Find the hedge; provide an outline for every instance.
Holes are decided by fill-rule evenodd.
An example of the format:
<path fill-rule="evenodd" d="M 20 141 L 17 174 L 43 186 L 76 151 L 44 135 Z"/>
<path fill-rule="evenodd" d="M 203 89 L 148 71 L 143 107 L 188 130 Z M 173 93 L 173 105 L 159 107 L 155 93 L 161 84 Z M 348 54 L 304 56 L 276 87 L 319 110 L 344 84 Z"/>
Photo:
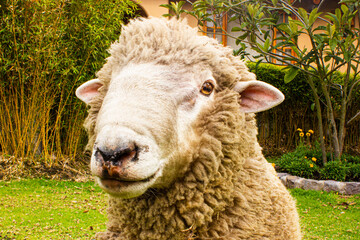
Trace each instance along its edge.
<path fill-rule="evenodd" d="M 257 75 L 257 79 L 271 84 L 281 90 L 285 96 L 285 101 L 277 107 L 261 113 L 257 114 L 259 130 L 259 141 L 264 148 L 265 154 L 272 155 L 282 154 L 288 151 L 293 150 L 296 146 L 296 129 L 300 128 L 306 131 L 311 130 L 315 130 L 315 137 L 311 140 L 315 140 L 318 136 L 316 112 L 312 110 L 311 106 L 314 101 L 312 93 L 308 84 L 304 81 L 305 77 L 301 71 L 290 83 L 284 84 L 284 78 L 285 72 L 284 67 L 264 63 L 256 64 L 248 61 L 247 65 L 251 71 Z M 358 153 L 360 152 L 359 144 L 360 140 L 360 121 L 347 128 L 347 135 L 345 139 L 345 151 L 352 151 Z M 348 112 L 348 117 L 353 116 L 360 110 L 360 92 L 358 91 L 353 96 L 353 102 L 349 105 Z M 339 107 L 340 99 L 340 92 L 334 88 L 331 92 L 334 105 Z M 343 73 L 336 73 L 337 79 L 334 81 L 341 82 L 344 75 Z M 323 98 L 321 102 L 326 102 Z M 325 121 L 325 130 L 327 128 Z"/>

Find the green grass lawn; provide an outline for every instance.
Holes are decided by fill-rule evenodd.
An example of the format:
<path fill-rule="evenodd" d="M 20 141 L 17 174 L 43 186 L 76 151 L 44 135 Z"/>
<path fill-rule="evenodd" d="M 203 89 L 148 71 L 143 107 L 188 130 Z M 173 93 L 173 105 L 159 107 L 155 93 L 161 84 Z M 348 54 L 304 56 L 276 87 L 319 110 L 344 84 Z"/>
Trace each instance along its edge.
<path fill-rule="evenodd" d="M 43 180 L 36 179 L 5 182 L 0 182 L 0 239 L 6 240 L 13 239 L 92 239 L 95 233 L 105 229 L 107 198 L 105 194 L 92 182 L 81 183 L 66 181 Z M 360 239 L 360 195 L 352 196 L 343 196 L 332 193 L 309 191 L 296 189 L 291 191 L 292 195 L 296 198 L 304 235 L 304 239 L 332 239 L 337 240 Z"/>
<path fill-rule="evenodd" d="M 291 192 L 297 201 L 298 211 L 301 218 L 301 223 L 304 239 L 330 239 L 337 240 L 360 239 L 360 195 L 348 196 L 331 193 L 298 189 L 292 189 Z"/>
<path fill-rule="evenodd" d="M 60 181 L 35 179 L 33 180 L 26 180 L 6 182 L 0 182 L 0 239 L 89 239 L 93 238 L 96 232 L 105 229 L 106 217 L 107 197 L 93 182 L 81 183 L 66 181 Z"/>

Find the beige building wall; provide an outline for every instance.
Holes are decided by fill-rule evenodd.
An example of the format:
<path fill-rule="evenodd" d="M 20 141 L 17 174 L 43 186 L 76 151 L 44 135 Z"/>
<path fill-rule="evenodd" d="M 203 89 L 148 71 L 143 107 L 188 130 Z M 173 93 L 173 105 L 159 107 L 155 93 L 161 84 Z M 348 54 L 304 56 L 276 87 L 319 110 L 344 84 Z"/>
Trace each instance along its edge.
<path fill-rule="evenodd" d="M 169 4 L 169 0 L 134 0 L 144 11 L 147 15 L 147 17 L 162 17 L 163 14 L 167 14 L 169 13 L 168 9 L 160 6 L 162 4 Z M 187 18 L 188 22 L 188 24 L 192 27 L 197 27 L 197 20 L 193 17 L 185 14 L 181 17 Z M 189 10 L 191 9 L 191 5 L 187 2 L 183 7 L 183 9 Z"/>
<path fill-rule="evenodd" d="M 160 17 L 164 14 L 168 13 L 168 9 L 159 6 L 162 4 L 168 4 L 168 0 L 136 0 L 133 2 L 135 2 L 144 10 L 147 15 L 147 16 Z"/>

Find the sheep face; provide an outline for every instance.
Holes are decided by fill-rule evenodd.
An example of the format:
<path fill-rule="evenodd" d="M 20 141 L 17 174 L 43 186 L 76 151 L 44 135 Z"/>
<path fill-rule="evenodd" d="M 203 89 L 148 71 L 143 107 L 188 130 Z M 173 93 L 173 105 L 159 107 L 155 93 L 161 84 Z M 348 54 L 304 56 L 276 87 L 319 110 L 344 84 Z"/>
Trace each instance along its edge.
<path fill-rule="evenodd" d="M 185 171 L 188 162 L 183 160 L 182 154 L 192 148 L 198 138 L 193 128 L 197 118 L 210 104 L 216 104 L 214 98 L 217 83 L 210 70 L 199 65 L 190 67 L 147 63 L 145 64 L 130 64 L 113 73 L 96 120 L 95 133 L 96 137 L 91 158 L 91 171 L 96 178 L 101 188 L 112 195 L 123 198 L 132 198 L 140 195 L 150 188 L 164 188 L 168 186 Z M 283 95 L 275 88 L 259 81 L 250 81 L 246 82 L 238 82 L 233 90 L 240 92 L 242 97 L 240 107 L 245 112 L 255 112 L 267 109 L 280 103 L 283 99 Z M 77 89 L 76 95 L 86 103 L 91 105 L 92 100 L 100 94 L 97 90 L 103 85 L 100 80 L 95 79 L 84 84 Z"/>
<path fill-rule="evenodd" d="M 149 188 L 166 186 L 173 181 L 174 174 L 164 173 L 164 169 L 171 168 L 171 172 L 175 172 L 182 164 L 176 164 L 174 154 L 189 147 L 193 134 L 191 126 L 202 109 L 213 101 L 214 90 L 216 86 L 216 82 L 209 70 L 193 69 L 189 70 L 175 66 L 164 66 L 152 64 L 135 64 L 124 67 L 113 75 L 96 121 L 95 133 L 96 137 L 91 160 L 91 171 L 96 177 L 100 186 L 110 194 L 124 198 L 135 197 L 142 194 Z M 77 92 L 78 97 L 86 102 L 96 95 L 96 90 L 101 86 L 101 82 L 97 80 L 92 80 L 79 88 Z"/>

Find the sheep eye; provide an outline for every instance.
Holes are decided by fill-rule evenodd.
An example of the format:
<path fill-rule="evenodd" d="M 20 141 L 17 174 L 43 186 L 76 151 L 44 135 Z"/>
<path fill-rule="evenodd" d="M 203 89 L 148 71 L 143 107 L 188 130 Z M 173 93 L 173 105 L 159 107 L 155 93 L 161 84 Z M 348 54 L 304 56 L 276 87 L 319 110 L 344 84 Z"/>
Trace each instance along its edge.
<path fill-rule="evenodd" d="M 211 94 L 213 92 L 214 88 L 213 82 L 212 84 L 209 79 L 208 81 L 204 82 L 201 88 L 200 92 L 205 95 L 207 96 Z"/>

